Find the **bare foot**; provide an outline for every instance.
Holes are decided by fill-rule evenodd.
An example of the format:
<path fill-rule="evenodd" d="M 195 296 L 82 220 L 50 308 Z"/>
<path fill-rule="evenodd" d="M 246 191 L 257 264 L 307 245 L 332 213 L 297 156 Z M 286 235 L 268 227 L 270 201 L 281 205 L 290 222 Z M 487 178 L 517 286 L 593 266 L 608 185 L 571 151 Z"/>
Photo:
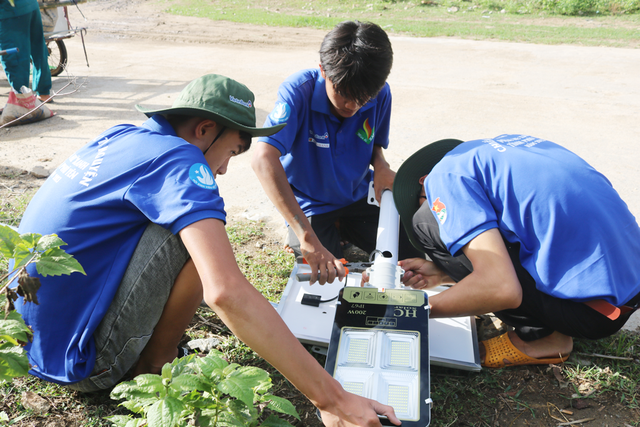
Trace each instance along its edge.
<path fill-rule="evenodd" d="M 46 102 L 50 100 L 53 97 L 50 95 L 39 95 L 38 98 L 41 102 Z M 53 102 L 53 100 L 49 101 L 51 102 Z"/>

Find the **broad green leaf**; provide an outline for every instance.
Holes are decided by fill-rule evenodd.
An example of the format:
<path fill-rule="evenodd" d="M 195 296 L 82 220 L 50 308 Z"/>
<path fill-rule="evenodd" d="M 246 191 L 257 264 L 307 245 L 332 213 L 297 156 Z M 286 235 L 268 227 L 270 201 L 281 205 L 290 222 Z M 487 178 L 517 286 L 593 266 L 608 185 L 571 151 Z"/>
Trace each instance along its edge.
<path fill-rule="evenodd" d="M 138 414 L 142 414 L 144 411 L 145 406 L 141 404 L 138 400 L 127 400 L 129 401 L 122 402 L 120 405 L 124 407 L 130 411 Z M 156 399 L 155 398 L 154 403 L 158 400 Z"/>
<path fill-rule="evenodd" d="M 207 408 L 216 407 L 216 403 L 211 399 L 205 399 L 201 393 L 196 390 L 190 392 L 181 396 L 180 399 L 184 405 L 192 409 L 197 408 L 202 409 Z"/>
<path fill-rule="evenodd" d="M 243 421 L 245 425 L 250 425 L 258 419 L 258 414 L 257 410 L 253 406 L 249 407 L 239 400 L 227 398 L 223 402 L 229 412 L 233 414 L 236 419 Z"/>
<path fill-rule="evenodd" d="M 147 418 L 149 427 L 173 427 L 177 425 L 180 420 L 181 413 L 184 408 L 183 404 L 177 399 L 170 396 L 166 396 L 161 400 L 152 405 L 147 414 Z"/>
<path fill-rule="evenodd" d="M 42 236 L 41 234 L 33 233 L 24 233 L 20 235 L 20 237 L 23 243 L 30 249 L 35 249 L 37 246 L 38 242 Z"/>
<path fill-rule="evenodd" d="M 39 253 L 34 253 L 23 242 L 19 242 L 14 248 L 13 260 L 15 261 L 13 269 L 15 270 L 30 263 L 39 259 L 40 255 Z"/>
<path fill-rule="evenodd" d="M 186 391 L 197 390 L 206 391 L 211 389 L 211 387 L 205 383 L 202 379 L 195 375 L 191 374 L 181 374 L 183 375 L 176 376 L 171 383 L 171 387 L 179 391 Z"/>
<path fill-rule="evenodd" d="M 8 259 L 13 257 L 14 250 L 16 245 L 21 241 L 19 233 L 7 226 L 2 225 L 0 228 L 0 252 L 4 257 Z"/>
<path fill-rule="evenodd" d="M 197 356 L 196 354 L 191 354 L 181 358 L 177 358 L 171 363 L 172 369 L 172 376 L 176 377 L 184 373 L 193 373 L 194 369 L 193 368 L 192 363 Z"/>
<path fill-rule="evenodd" d="M 234 414 L 227 412 L 222 412 L 219 417 L 218 425 L 223 426 L 245 426 L 250 425 L 248 422 L 241 418 L 237 418 Z"/>
<path fill-rule="evenodd" d="M 40 238 L 37 243 L 36 250 L 40 252 L 44 252 L 50 249 L 54 248 L 58 248 L 62 246 L 67 244 L 55 234 L 49 234 L 51 235 L 46 235 Z"/>
<path fill-rule="evenodd" d="M 206 360 L 214 365 L 218 368 L 222 369 L 229 365 L 229 363 L 224 359 L 224 355 L 220 352 L 216 350 L 211 350 L 207 356 L 200 359 Z"/>
<path fill-rule="evenodd" d="M 119 400 L 125 398 L 134 387 L 137 387 L 133 381 L 129 381 L 120 383 L 113 388 L 110 394 L 110 397 L 115 400 Z"/>
<path fill-rule="evenodd" d="M 242 378 L 238 376 L 232 376 L 220 381 L 217 385 L 217 389 L 221 392 L 229 395 L 244 402 L 248 406 L 252 406 L 254 399 L 254 393 L 248 382 L 242 380 Z"/>
<path fill-rule="evenodd" d="M 134 396 L 129 398 L 130 400 L 121 403 L 121 406 L 123 406 L 131 411 L 135 413 L 142 414 L 145 410 L 147 408 L 151 406 L 159 400 L 158 396 L 148 397 L 138 397 Z"/>
<path fill-rule="evenodd" d="M 105 419 L 111 422 L 113 426 L 120 427 L 126 427 L 127 423 L 132 419 L 130 416 L 120 415 L 117 415 L 113 416 L 105 417 Z"/>
<path fill-rule="evenodd" d="M 269 380 L 269 374 L 264 370 L 260 368 L 251 366 L 239 367 L 235 372 L 230 375 L 230 378 L 238 378 L 238 381 L 242 380 L 241 381 L 252 389 L 253 389 L 259 386 L 264 382 Z"/>
<path fill-rule="evenodd" d="M 260 426 L 261 427 L 292 427 L 292 425 L 288 422 L 274 415 L 269 415 L 265 420 Z"/>
<path fill-rule="evenodd" d="M 111 392 L 110 397 L 115 400 L 126 399 L 138 399 L 153 398 L 157 400 L 157 392 L 162 389 L 162 385 L 158 386 L 155 382 L 146 382 L 141 380 L 143 385 L 140 385 L 135 381 L 124 382 L 117 385 Z M 154 376 L 151 374 L 145 374 L 147 375 Z M 138 376 L 137 379 L 142 376 Z"/>
<path fill-rule="evenodd" d="M 0 339 L 4 339 L 11 342 L 15 345 L 19 343 L 15 341 L 28 342 L 29 338 L 31 335 L 31 331 L 25 324 L 20 314 L 15 311 L 11 311 L 7 316 L 7 320 L 3 320 L 0 316 Z"/>
<path fill-rule="evenodd" d="M 133 418 L 127 415 L 114 415 L 116 416 L 105 417 L 105 419 L 111 422 L 113 426 L 120 427 L 138 427 L 142 426 L 146 424 L 146 420 L 139 418 Z"/>
<path fill-rule="evenodd" d="M 229 363 L 221 358 L 214 355 L 210 351 L 209 355 L 203 358 L 199 358 L 195 360 L 197 367 L 202 373 L 205 376 L 211 378 L 215 375 L 220 375 L 220 373 L 215 373 L 218 371 L 222 371 Z"/>
<path fill-rule="evenodd" d="M 272 381 L 270 377 L 269 376 L 266 380 L 261 382 L 258 386 L 254 387 L 254 392 L 257 394 L 264 394 L 268 392 L 272 387 Z"/>
<path fill-rule="evenodd" d="M 263 401 L 268 403 L 268 408 L 275 411 L 289 415 L 293 416 L 298 419 L 301 419 L 295 407 L 291 402 L 286 399 L 277 396 L 271 395 L 263 395 Z"/>
<path fill-rule="evenodd" d="M 240 365 L 236 363 L 231 363 L 233 364 L 230 364 L 223 369 L 223 374 L 224 376 L 228 376 L 230 375 L 236 370 L 240 367 Z"/>
<path fill-rule="evenodd" d="M 29 365 L 27 356 L 21 346 L 8 346 L 6 342 L 4 345 L 0 346 L 0 382 L 20 376 L 24 376 L 28 375 Z"/>
<path fill-rule="evenodd" d="M 23 321 L 19 320 L 11 320 L 13 319 L 3 320 L 0 317 L 0 340 L 11 342 L 13 345 L 17 345 L 21 344 L 18 341 L 25 343 L 29 341 L 30 330 L 26 326 Z"/>
<path fill-rule="evenodd" d="M 164 386 L 162 382 L 162 378 L 158 375 L 152 374 L 143 374 L 135 377 L 134 380 L 140 391 L 149 392 L 149 393 L 160 392 L 164 390 Z"/>
<path fill-rule="evenodd" d="M 36 267 L 39 274 L 45 277 L 49 275 L 55 276 L 60 275 L 68 275 L 75 272 L 79 272 L 86 275 L 85 271 L 75 258 L 60 248 L 54 248 L 46 251 L 36 263 Z"/>

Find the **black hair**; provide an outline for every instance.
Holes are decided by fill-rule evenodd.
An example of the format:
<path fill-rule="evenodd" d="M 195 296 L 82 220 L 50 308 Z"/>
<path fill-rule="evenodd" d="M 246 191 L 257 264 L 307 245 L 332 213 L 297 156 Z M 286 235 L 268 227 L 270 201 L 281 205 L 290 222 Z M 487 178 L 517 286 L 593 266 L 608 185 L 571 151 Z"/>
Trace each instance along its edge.
<path fill-rule="evenodd" d="M 178 128 L 196 116 L 187 115 L 179 114 L 167 114 L 163 115 L 176 132 Z M 250 149 L 252 142 L 252 135 L 245 131 L 239 129 L 239 136 L 242 142 L 244 147 L 242 152 L 246 152 Z M 205 118 L 199 118 L 202 120 L 208 120 Z"/>
<path fill-rule="evenodd" d="M 252 135 L 245 131 L 239 130 L 239 136 L 243 143 L 244 147 L 243 153 L 249 150 L 251 146 L 252 142 Z M 242 153 L 237 153 L 240 154 Z"/>
<path fill-rule="evenodd" d="M 347 98 L 363 105 L 370 99 L 376 96 L 383 87 L 391 70 L 393 59 L 393 53 L 390 41 L 385 31 L 377 25 L 371 22 L 345 21 L 335 26 L 325 37 L 320 48 L 320 62 L 326 76 L 333 84 L 336 91 Z"/>

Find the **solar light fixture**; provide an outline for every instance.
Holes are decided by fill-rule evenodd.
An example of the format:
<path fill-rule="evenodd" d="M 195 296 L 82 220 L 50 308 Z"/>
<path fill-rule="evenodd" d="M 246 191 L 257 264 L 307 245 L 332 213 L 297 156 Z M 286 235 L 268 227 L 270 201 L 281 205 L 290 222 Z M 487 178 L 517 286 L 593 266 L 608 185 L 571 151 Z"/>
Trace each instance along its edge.
<path fill-rule="evenodd" d="M 424 292 L 410 289 L 391 289 L 384 291 L 371 287 L 345 287 L 340 292 L 325 368 L 347 391 L 392 406 L 403 426 L 429 426 L 431 403 L 430 395 L 428 319 L 429 312 L 428 298 Z M 386 419 L 382 419 L 383 424 L 392 425 Z"/>

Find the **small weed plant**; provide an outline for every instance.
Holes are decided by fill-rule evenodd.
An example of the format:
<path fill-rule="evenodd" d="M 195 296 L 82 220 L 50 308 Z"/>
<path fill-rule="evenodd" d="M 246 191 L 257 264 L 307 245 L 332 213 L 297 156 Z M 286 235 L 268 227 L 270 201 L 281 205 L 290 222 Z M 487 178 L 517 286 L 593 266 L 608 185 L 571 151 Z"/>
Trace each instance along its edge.
<path fill-rule="evenodd" d="M 0 279 L 0 302 L 3 307 L 4 314 L 0 319 L 0 382 L 28 374 L 29 365 L 27 357 L 22 347 L 30 338 L 32 334 L 30 329 L 26 326 L 20 314 L 15 311 L 13 303 L 19 295 L 24 297 L 25 303 L 33 303 L 38 304 L 36 293 L 40 286 L 40 279 L 31 277 L 27 274 L 26 269 L 28 265 L 35 263 L 37 272 L 43 276 L 70 274 L 74 272 L 79 272 L 86 274 L 80 264 L 70 255 L 59 247 L 67 244 L 54 234 L 44 236 L 34 233 L 20 234 L 8 226 L 0 225 L 0 260 L 2 261 Z M 17 286 L 10 287 L 13 277 L 17 277 Z M 14 259 L 13 268 L 9 271 L 9 259 Z"/>
<path fill-rule="evenodd" d="M 297 411 L 288 400 L 268 393 L 272 385 L 271 378 L 267 372 L 260 368 L 229 363 L 223 357 L 222 353 L 213 350 L 205 358 L 192 355 L 174 360 L 171 364 L 165 364 L 160 375 L 148 374 L 137 376 L 134 380 L 119 384 L 111 393 L 112 398 L 118 400 L 125 399 L 122 405 L 139 416 L 117 415 L 108 418 L 114 426 L 123 427 L 168 427 L 194 425 L 205 426 L 240 426 L 283 427 L 292 425 L 272 413 L 268 413 L 265 409 L 299 418 Z"/>

